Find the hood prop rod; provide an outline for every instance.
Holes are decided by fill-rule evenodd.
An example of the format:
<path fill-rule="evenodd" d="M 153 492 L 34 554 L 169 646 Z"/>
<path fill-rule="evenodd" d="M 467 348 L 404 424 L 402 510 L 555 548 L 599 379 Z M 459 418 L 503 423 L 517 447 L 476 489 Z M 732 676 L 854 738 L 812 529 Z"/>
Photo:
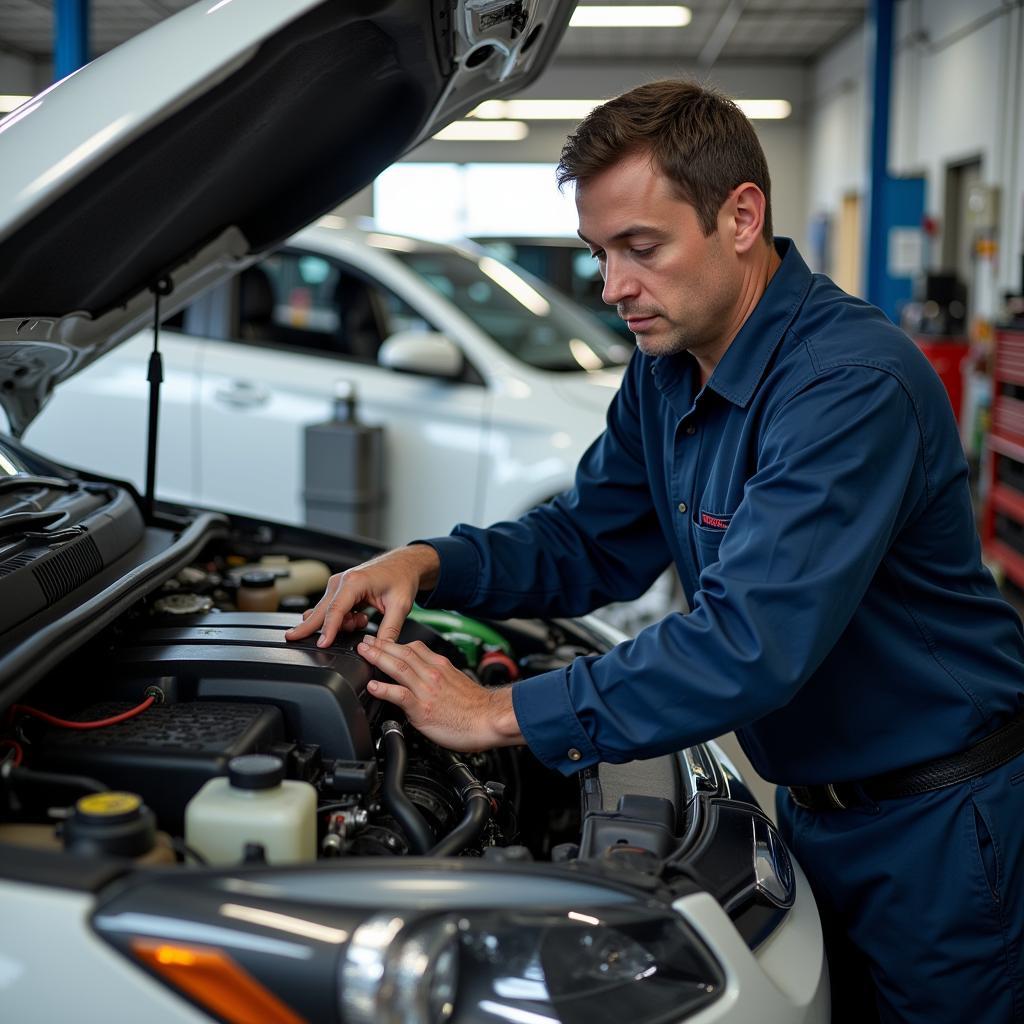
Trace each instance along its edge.
<path fill-rule="evenodd" d="M 156 281 L 151 288 L 154 296 L 153 349 L 150 355 L 147 376 L 149 383 L 149 404 L 146 479 L 146 488 L 144 502 L 145 517 L 152 520 L 154 509 L 160 386 L 164 380 L 162 355 L 158 349 L 160 321 L 160 300 L 162 296 L 170 295 L 174 287 L 169 276 L 164 276 Z"/>

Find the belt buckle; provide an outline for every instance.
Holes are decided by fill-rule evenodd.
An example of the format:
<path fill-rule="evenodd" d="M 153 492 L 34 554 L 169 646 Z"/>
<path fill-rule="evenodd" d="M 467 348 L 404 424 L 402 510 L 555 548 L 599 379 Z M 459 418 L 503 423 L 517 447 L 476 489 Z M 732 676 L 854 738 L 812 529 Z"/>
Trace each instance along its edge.
<path fill-rule="evenodd" d="M 848 809 L 848 805 L 840 798 L 833 784 L 829 783 L 825 787 L 826 792 L 833 803 L 835 809 L 844 810 Z"/>

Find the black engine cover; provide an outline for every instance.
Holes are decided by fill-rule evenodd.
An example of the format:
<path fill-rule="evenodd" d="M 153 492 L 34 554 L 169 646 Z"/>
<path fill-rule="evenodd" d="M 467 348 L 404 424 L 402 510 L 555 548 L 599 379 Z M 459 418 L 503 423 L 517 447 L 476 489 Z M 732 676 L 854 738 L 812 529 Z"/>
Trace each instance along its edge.
<path fill-rule="evenodd" d="M 200 701 L 234 701 L 277 706 L 283 716 L 285 736 L 300 743 L 318 745 L 325 757 L 349 760 L 370 760 L 375 755 L 366 710 L 373 700 L 365 689 L 374 670 L 354 651 L 361 634 L 345 634 L 330 649 L 317 649 L 314 637 L 295 643 L 286 643 L 283 633 L 297 622 L 294 615 L 263 612 L 228 612 L 154 620 L 151 627 L 134 631 L 96 655 L 103 662 L 90 667 L 90 677 L 103 681 L 97 688 L 106 699 L 141 700 L 147 686 L 158 686 L 169 703 Z"/>

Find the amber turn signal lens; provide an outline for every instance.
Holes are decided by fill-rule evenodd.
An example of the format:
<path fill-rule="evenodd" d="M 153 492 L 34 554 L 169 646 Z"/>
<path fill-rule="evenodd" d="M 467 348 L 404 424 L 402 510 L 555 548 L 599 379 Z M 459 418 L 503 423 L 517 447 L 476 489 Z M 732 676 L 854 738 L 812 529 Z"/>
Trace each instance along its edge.
<path fill-rule="evenodd" d="M 225 953 L 214 948 L 182 945 L 137 938 L 131 944 L 134 955 L 165 981 L 213 1014 L 230 1024 L 308 1024 L 304 1020 Z"/>

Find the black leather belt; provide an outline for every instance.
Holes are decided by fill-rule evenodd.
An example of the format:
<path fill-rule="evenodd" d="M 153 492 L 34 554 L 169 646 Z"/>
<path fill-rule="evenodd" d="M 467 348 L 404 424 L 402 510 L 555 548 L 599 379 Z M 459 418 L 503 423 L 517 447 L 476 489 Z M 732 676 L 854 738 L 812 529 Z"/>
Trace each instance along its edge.
<path fill-rule="evenodd" d="M 966 750 L 954 755 L 938 758 L 921 764 L 875 776 L 865 780 L 787 787 L 796 805 L 815 811 L 840 810 L 861 807 L 878 801 L 916 795 L 961 783 L 985 774 L 1005 764 L 1024 751 L 1024 715 L 1020 715 Z"/>

